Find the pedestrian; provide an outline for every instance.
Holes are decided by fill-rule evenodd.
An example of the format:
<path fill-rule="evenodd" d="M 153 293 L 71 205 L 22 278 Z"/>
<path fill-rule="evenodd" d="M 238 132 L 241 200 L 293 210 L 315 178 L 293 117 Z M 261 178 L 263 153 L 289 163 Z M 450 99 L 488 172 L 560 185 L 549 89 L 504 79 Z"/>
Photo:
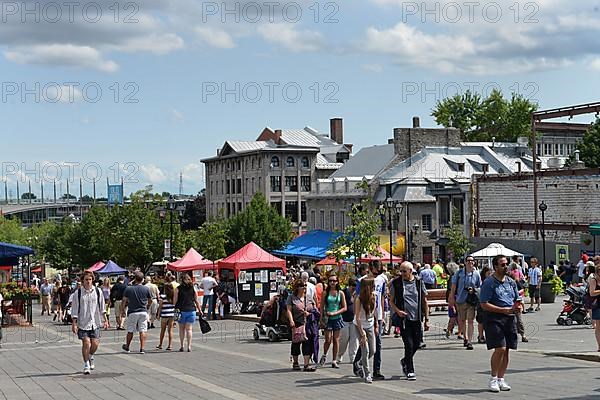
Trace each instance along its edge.
<path fill-rule="evenodd" d="M 125 317 L 124 317 L 126 309 L 123 306 L 123 295 L 127 287 L 124 283 L 124 276 L 119 276 L 115 285 L 112 286 L 110 294 L 111 302 L 114 307 L 117 330 L 124 330 Z"/>
<path fill-rule="evenodd" d="M 105 312 L 107 317 L 108 325 L 107 329 L 111 327 L 110 324 L 110 311 L 111 307 L 110 294 L 111 287 L 110 278 L 106 277 L 108 278 L 104 278 L 102 288 L 102 292 L 105 302 Z"/>
<path fill-rule="evenodd" d="M 43 316 L 45 311 L 49 317 L 51 310 L 51 301 L 53 286 L 49 284 L 47 278 L 43 278 L 42 283 L 39 290 L 40 291 L 42 307 L 41 315 Z"/>
<path fill-rule="evenodd" d="M 149 329 L 155 329 L 154 323 L 157 318 L 158 312 L 158 301 L 160 293 L 157 285 L 152 282 L 152 278 L 148 275 L 145 280 L 145 285 L 149 288 L 151 292 L 152 298 L 149 310 Z"/>
<path fill-rule="evenodd" d="M 314 372 L 315 368 L 310 365 L 310 360 L 314 350 L 314 342 L 307 334 L 306 328 L 307 320 L 311 313 L 311 311 L 314 307 L 314 303 L 307 301 L 306 294 L 307 284 L 301 279 L 297 279 L 292 284 L 292 292 L 286 301 L 287 316 L 292 334 L 291 353 L 293 365 L 292 369 L 298 371 L 301 369 L 299 363 L 298 355 L 302 354 L 303 358 L 303 372 Z"/>
<path fill-rule="evenodd" d="M 478 322 L 478 343 L 482 344 L 486 342 L 483 321 L 485 312 L 481 306 L 481 301 L 477 307 L 476 321 Z M 480 274 L 481 279 L 482 283 L 490 276 L 492 275 L 493 271 L 487 264 L 481 269 Z"/>
<path fill-rule="evenodd" d="M 595 264 L 594 273 L 591 273 L 588 278 L 588 287 L 589 295 L 597 298 L 596 303 L 600 300 L 597 296 L 600 296 L 600 279 L 598 273 L 600 266 L 600 256 L 594 256 L 593 260 Z M 597 351 L 600 352 L 600 308 L 596 307 L 598 308 L 592 309 L 592 320 L 594 324 L 595 328 L 595 336 L 597 343 Z"/>
<path fill-rule="evenodd" d="M 432 289 L 435 287 L 436 281 L 436 274 L 431 268 L 430 264 L 425 264 L 423 268 L 424 269 L 420 271 L 419 276 L 425 285 L 427 289 Z"/>
<path fill-rule="evenodd" d="M 193 284 L 192 279 L 188 274 L 184 273 L 180 280 L 180 285 L 174 290 L 174 300 L 175 308 L 180 311 L 180 317 L 178 323 L 179 324 L 180 352 L 184 352 L 184 340 L 187 340 L 187 351 L 191 353 L 191 347 L 193 332 L 193 325 L 196 320 L 196 309 L 201 317 L 203 314 L 203 310 L 198 299 L 196 291 Z M 212 271 L 209 271 L 208 277 L 212 277 Z"/>
<path fill-rule="evenodd" d="M 491 376 L 489 382 L 489 390 L 493 392 L 507 391 L 512 388 L 505 382 L 505 374 L 508 367 L 510 349 L 517 350 L 518 340 L 515 313 L 523 304 L 515 281 L 508 276 L 508 262 L 506 256 L 498 255 L 493 258 L 494 274 L 485 280 L 482 285 L 480 297 L 481 305 L 485 311 L 484 324 L 486 343 L 488 350 L 494 350 L 491 357 Z"/>
<path fill-rule="evenodd" d="M 166 283 L 163 288 L 163 293 L 160 294 L 159 307 L 157 313 L 160 318 L 161 328 L 159 339 L 159 344 L 155 347 L 161 350 L 165 334 L 166 331 L 168 335 L 168 345 L 166 349 L 167 351 L 171 351 L 172 347 L 173 332 L 174 314 L 175 309 L 174 300 L 174 291 L 173 287 L 170 283 Z"/>
<path fill-rule="evenodd" d="M 200 286 L 203 290 L 203 298 L 201 311 L 204 313 L 205 308 L 208 304 L 208 319 L 210 319 L 213 314 L 215 297 L 213 296 L 214 292 L 214 288 L 216 288 L 218 284 L 213 277 L 213 271 L 209 270 L 206 275 L 201 281 Z"/>
<path fill-rule="evenodd" d="M 519 270 L 514 266 L 509 267 L 509 275 L 516 283 L 519 295 L 522 299 L 524 296 L 524 286 L 522 282 L 523 280 Z M 515 311 L 515 315 L 517 327 L 517 332 L 521 337 L 521 341 L 525 343 L 528 342 L 528 339 L 525 335 L 525 326 L 523 320 L 523 314 L 520 308 Z"/>
<path fill-rule="evenodd" d="M 362 374 L 366 383 L 372 383 L 371 369 L 369 365 L 375 351 L 375 338 L 377 334 L 377 326 L 375 323 L 376 294 L 374 290 L 375 287 L 373 278 L 366 278 L 361 281 L 360 293 L 354 305 L 354 315 L 355 313 L 354 323 L 360 339 L 361 354 Z"/>
<path fill-rule="evenodd" d="M 82 355 L 84 363 L 83 373 L 87 375 L 95 368 L 94 359 L 94 355 L 98 348 L 100 337 L 100 327 L 101 325 L 106 329 L 108 325 L 108 319 L 105 312 L 105 305 L 104 298 L 97 287 L 93 286 L 94 276 L 93 272 L 85 271 L 82 275 L 83 284 L 74 295 L 71 304 L 72 332 L 77 335 L 82 342 Z"/>
<path fill-rule="evenodd" d="M 459 331 L 464 333 L 463 346 L 468 350 L 473 350 L 472 342 L 474 331 L 474 324 L 476 309 L 479 300 L 478 296 L 481 285 L 481 277 L 474 267 L 474 257 L 466 256 L 466 266 L 452 276 L 450 293 L 448 301 L 450 306 L 455 306 L 458 314 L 459 327 Z"/>
<path fill-rule="evenodd" d="M 532 257 L 530 261 L 531 265 L 528 276 L 528 289 L 531 303 L 528 312 L 534 312 L 533 304 L 534 306 L 534 299 L 537 304 L 535 311 L 539 311 L 541 308 L 541 304 L 540 291 L 542 280 L 542 271 L 540 267 L 536 258 Z"/>
<path fill-rule="evenodd" d="M 340 331 L 344 328 L 344 323 L 341 315 L 347 310 L 345 298 L 342 292 L 336 274 L 331 274 L 328 279 L 328 284 L 323 293 L 321 304 L 321 315 L 324 322 L 325 340 L 323 352 L 319 363 L 321 366 L 325 364 L 329 347 L 332 346 L 332 368 L 339 368 L 337 361 L 339 346 Z"/>
<path fill-rule="evenodd" d="M 145 343 L 149 317 L 148 312 L 151 302 L 151 293 L 149 288 L 143 285 L 144 278 L 144 274 L 138 270 L 134 274 L 134 279 L 133 284 L 125 289 L 123 296 L 122 313 L 121 318 L 125 317 L 124 309 L 127 308 L 127 320 L 126 329 L 127 327 L 126 343 L 122 345 L 122 349 L 126 352 L 130 352 L 130 346 L 135 332 L 139 333 L 140 347 L 139 354 L 145 354 Z"/>
<path fill-rule="evenodd" d="M 51 295 L 52 299 L 53 317 L 53 321 L 56 321 L 57 317 L 59 319 L 59 323 L 61 322 L 60 317 L 61 313 L 60 302 L 60 296 L 59 292 L 61 287 L 61 282 L 60 280 L 56 280 L 54 285 L 52 285 L 52 290 Z"/>
<path fill-rule="evenodd" d="M 393 316 L 395 326 L 400 326 L 402 338 L 404 345 L 404 356 L 401 360 L 401 364 L 403 372 L 407 379 L 412 381 L 416 380 L 414 364 L 414 355 L 419 348 L 422 341 L 423 334 L 423 330 L 429 330 L 429 308 L 427 302 L 427 290 L 421 280 L 416 278 L 413 274 L 413 267 L 412 263 L 405 261 L 400 266 L 400 271 L 401 275 L 392 281 L 390 291 L 390 304 L 394 313 Z"/>
<path fill-rule="evenodd" d="M 347 307 L 347 310 L 342 315 L 342 319 L 344 322 L 344 327 L 340 332 L 340 345 L 337 360 L 338 364 L 342 362 L 342 359 L 347 350 L 350 362 L 354 360 L 358 346 L 358 334 L 354 323 L 355 313 L 353 298 L 356 287 L 356 282 L 354 278 L 349 278 L 347 287 L 342 291 L 344 295 Z"/>

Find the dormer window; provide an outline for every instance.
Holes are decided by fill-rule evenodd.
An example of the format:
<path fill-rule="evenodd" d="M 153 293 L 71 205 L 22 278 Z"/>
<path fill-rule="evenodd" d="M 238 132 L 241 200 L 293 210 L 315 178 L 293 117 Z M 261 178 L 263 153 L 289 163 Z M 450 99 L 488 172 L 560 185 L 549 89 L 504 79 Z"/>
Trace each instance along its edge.
<path fill-rule="evenodd" d="M 286 158 L 286 167 L 294 167 L 295 163 L 294 158 L 290 156 Z"/>
<path fill-rule="evenodd" d="M 277 156 L 273 156 L 271 159 L 271 167 L 274 168 L 278 168 L 280 165 L 279 158 Z"/>
<path fill-rule="evenodd" d="M 464 172 L 465 170 L 465 164 L 463 163 L 457 163 L 457 170 L 460 172 Z"/>

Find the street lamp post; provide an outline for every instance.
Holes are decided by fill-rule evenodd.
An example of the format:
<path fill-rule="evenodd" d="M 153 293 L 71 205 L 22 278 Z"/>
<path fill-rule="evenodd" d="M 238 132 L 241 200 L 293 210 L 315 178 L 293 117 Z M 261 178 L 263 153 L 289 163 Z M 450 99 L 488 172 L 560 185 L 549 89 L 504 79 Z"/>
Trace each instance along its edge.
<path fill-rule="evenodd" d="M 388 219 L 388 225 L 390 245 L 390 267 L 393 267 L 393 223 L 392 225 L 393 218 L 397 218 L 402 212 L 403 207 L 402 203 L 389 197 L 385 201 L 380 204 L 378 208 L 378 211 L 383 220 L 387 211 Z"/>
<path fill-rule="evenodd" d="M 414 252 L 415 252 L 417 247 L 415 237 L 418 233 L 420 226 L 416 223 L 415 223 L 412 228 L 411 243 L 411 256 L 410 254 L 411 261 L 414 261 L 415 256 Z"/>
<path fill-rule="evenodd" d="M 546 254 L 545 233 L 545 211 L 546 211 L 548 207 L 543 200 L 539 205 L 538 207 L 541 212 L 541 235 L 542 239 L 543 255 L 542 260 L 543 258 L 543 268 L 542 268 L 544 271 L 547 265 L 546 262 Z"/>
<path fill-rule="evenodd" d="M 166 203 L 166 209 L 159 209 L 160 213 L 161 223 L 163 223 L 166 218 L 166 211 L 170 212 L 169 213 L 169 223 L 168 221 L 170 232 L 170 245 L 169 243 L 170 251 L 169 258 L 172 262 L 174 259 L 173 253 L 174 245 L 174 240 L 173 225 L 181 222 L 181 218 L 186 207 L 178 206 L 175 198 L 171 195 Z M 174 221 L 173 215 L 176 210 L 179 218 L 178 221 Z"/>

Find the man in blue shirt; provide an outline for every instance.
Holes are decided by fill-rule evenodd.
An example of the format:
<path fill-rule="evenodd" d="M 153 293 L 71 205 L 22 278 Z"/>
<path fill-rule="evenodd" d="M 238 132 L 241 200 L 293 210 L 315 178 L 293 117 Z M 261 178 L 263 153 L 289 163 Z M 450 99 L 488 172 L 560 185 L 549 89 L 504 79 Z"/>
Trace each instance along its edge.
<path fill-rule="evenodd" d="M 425 285 L 426 289 L 433 289 L 435 285 L 436 279 L 436 273 L 432 270 L 430 265 L 428 264 L 424 264 L 424 269 L 420 271 L 419 276 Z"/>
<path fill-rule="evenodd" d="M 466 265 L 452 276 L 451 289 L 448 301 L 449 305 L 454 306 L 455 304 L 458 313 L 459 325 L 459 331 L 464 333 L 464 337 L 463 346 L 468 350 L 473 350 L 472 339 L 473 339 L 474 325 L 477 303 L 477 294 L 482 284 L 480 274 L 474 269 L 474 258 L 470 255 L 466 257 Z"/>
<path fill-rule="evenodd" d="M 491 359 L 491 377 L 489 383 L 489 390 L 493 392 L 506 391 L 511 389 L 504 379 L 509 360 L 509 349 L 516 350 L 518 341 L 515 312 L 522 307 L 522 301 L 519 295 L 516 282 L 508 276 L 508 262 L 506 256 L 498 255 L 493 258 L 494 273 L 482 283 L 480 295 L 481 306 L 485 312 L 484 325 L 487 346 L 488 350 L 494 349 Z"/>
<path fill-rule="evenodd" d="M 535 299 L 537 305 L 535 311 L 539 311 L 541 303 L 540 292 L 541 285 L 542 279 L 542 271 L 540 267 L 536 258 L 531 258 L 530 262 L 531 266 L 528 273 L 528 289 L 531 302 L 529 310 L 528 308 L 529 313 L 534 311 L 533 307 Z"/>

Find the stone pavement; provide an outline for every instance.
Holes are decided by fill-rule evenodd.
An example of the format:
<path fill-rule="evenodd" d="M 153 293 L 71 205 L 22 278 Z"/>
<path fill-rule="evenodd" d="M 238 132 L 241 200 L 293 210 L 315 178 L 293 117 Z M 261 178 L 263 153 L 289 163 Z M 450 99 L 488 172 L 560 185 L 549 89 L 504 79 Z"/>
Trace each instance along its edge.
<path fill-rule="evenodd" d="M 441 327 L 448 321 L 443 312 L 436 313 L 432 318 L 433 328 L 426 336 L 427 349 L 416 353 L 417 382 L 407 382 L 401 375 L 399 361 L 403 352 L 401 339 L 384 337 L 383 368 L 386 380 L 367 385 L 352 375 L 351 366 L 345 362 L 339 370 L 324 368 L 313 373 L 291 372 L 289 360 L 290 342 L 272 343 L 252 340 L 252 323 L 229 320 L 212 323 L 213 331 L 202 337 L 196 325 L 193 351 L 189 353 L 155 351 L 159 329 L 151 329 L 145 355 L 121 353 L 120 347 L 124 340 L 123 331 L 105 331 L 96 360 L 96 369 L 88 376 L 83 376 L 79 342 L 70 333 L 70 327 L 52 324 L 51 317 L 35 317 L 35 326 L 28 328 L 5 328 L 3 346 L 0 350 L 0 399 L 114 399 L 143 400 L 175 397 L 179 399 L 262 399 L 329 398 L 333 399 L 380 398 L 444 400 L 449 399 L 495 399 L 499 398 L 577 400 L 600 398 L 600 382 L 596 363 L 547 355 L 558 351 L 583 352 L 596 349 L 593 330 L 579 326 L 560 327 L 554 322 L 562 304 L 544 305 L 542 312 L 525 315 L 530 343 L 519 343 L 519 351 L 512 353 L 507 379 L 514 389 L 510 392 L 494 394 L 487 391 L 490 353 L 481 345 L 476 345 L 474 351 L 465 351 L 460 340 L 445 340 Z M 132 349 L 138 348 L 138 341 L 134 339 Z M 173 347 L 178 348 L 177 339 Z"/>

